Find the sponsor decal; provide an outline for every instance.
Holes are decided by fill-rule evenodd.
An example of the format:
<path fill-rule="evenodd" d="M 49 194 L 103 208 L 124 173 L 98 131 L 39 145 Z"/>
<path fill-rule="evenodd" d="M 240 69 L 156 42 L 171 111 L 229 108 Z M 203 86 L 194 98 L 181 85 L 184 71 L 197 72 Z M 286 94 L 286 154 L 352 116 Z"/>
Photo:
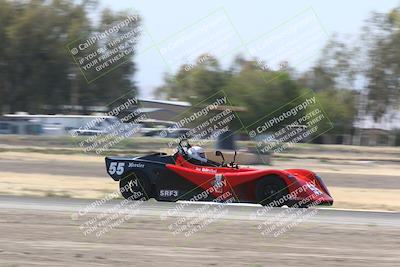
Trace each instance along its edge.
<path fill-rule="evenodd" d="M 210 173 L 216 173 L 217 171 L 218 170 L 212 169 L 201 167 L 196 167 L 197 172 L 198 171 Z"/>
<path fill-rule="evenodd" d="M 159 194 L 161 198 L 162 197 L 178 197 L 179 192 L 177 191 L 179 190 L 160 190 Z"/>
<path fill-rule="evenodd" d="M 128 167 L 135 168 L 144 168 L 145 165 L 142 163 L 130 162 L 128 166 Z"/>

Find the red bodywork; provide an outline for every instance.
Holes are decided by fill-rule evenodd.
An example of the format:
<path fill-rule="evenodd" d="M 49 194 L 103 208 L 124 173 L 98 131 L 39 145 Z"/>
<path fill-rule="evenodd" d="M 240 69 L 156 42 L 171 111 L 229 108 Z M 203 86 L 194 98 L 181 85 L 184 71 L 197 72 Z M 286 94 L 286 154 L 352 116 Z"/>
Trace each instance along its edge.
<path fill-rule="evenodd" d="M 175 164 L 167 164 L 165 167 L 205 190 L 211 187 L 216 175 L 221 173 L 226 181 L 222 191 L 210 193 L 215 197 L 218 197 L 224 193 L 229 192 L 240 202 L 255 202 L 256 197 L 255 192 L 256 184 L 261 178 L 271 176 L 279 176 L 285 182 L 294 202 L 298 202 L 305 199 L 318 204 L 332 205 L 333 199 L 322 180 L 314 173 L 308 170 L 302 169 L 288 169 L 284 170 L 270 169 L 264 169 L 260 170 L 253 168 L 212 167 L 195 165 L 187 161 L 181 155 L 177 155 Z"/>

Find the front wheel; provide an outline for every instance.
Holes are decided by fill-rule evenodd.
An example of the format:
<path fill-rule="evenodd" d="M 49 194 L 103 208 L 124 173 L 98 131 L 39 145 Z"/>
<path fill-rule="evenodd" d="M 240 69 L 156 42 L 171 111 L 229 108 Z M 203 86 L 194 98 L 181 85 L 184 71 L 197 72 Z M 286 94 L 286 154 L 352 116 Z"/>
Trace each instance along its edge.
<path fill-rule="evenodd" d="M 287 204 L 283 196 L 289 195 L 289 191 L 285 182 L 280 177 L 273 175 L 275 176 L 267 176 L 259 180 L 256 185 L 256 199 L 259 204 L 264 205 L 270 205 L 276 207 L 282 206 Z"/>
<path fill-rule="evenodd" d="M 133 174 L 128 177 L 121 179 L 119 185 L 121 194 L 125 199 L 134 200 L 148 200 L 150 197 L 151 185 L 149 180 L 144 176 L 137 174 Z"/>

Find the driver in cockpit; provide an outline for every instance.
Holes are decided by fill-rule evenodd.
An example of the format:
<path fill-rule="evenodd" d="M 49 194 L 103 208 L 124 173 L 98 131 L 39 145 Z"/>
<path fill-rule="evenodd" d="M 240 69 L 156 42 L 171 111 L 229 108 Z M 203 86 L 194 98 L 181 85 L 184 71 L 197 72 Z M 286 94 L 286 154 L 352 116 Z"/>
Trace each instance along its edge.
<path fill-rule="evenodd" d="M 193 163 L 194 164 L 206 166 L 212 166 L 217 167 L 221 165 L 221 164 L 218 163 L 207 159 L 207 157 L 203 148 L 199 146 L 193 146 L 187 149 L 187 153 L 189 158 L 189 162 Z"/>

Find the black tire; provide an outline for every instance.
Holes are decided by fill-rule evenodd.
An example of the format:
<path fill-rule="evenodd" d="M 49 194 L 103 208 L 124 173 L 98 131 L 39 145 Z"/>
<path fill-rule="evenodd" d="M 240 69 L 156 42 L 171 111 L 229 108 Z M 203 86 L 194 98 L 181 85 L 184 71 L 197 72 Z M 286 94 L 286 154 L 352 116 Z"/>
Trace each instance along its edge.
<path fill-rule="evenodd" d="M 144 174 L 140 173 L 134 173 L 120 180 L 119 187 L 120 185 L 120 191 L 122 195 L 125 199 L 134 200 L 147 200 L 152 197 L 151 196 L 151 185 L 150 181 Z"/>
<path fill-rule="evenodd" d="M 283 201 L 283 197 L 289 193 L 286 183 L 278 176 L 273 175 L 267 176 L 262 178 L 257 182 L 255 192 L 257 202 L 262 205 L 269 205 L 273 203 L 272 207 L 277 207 L 287 205 L 287 201 Z"/>

